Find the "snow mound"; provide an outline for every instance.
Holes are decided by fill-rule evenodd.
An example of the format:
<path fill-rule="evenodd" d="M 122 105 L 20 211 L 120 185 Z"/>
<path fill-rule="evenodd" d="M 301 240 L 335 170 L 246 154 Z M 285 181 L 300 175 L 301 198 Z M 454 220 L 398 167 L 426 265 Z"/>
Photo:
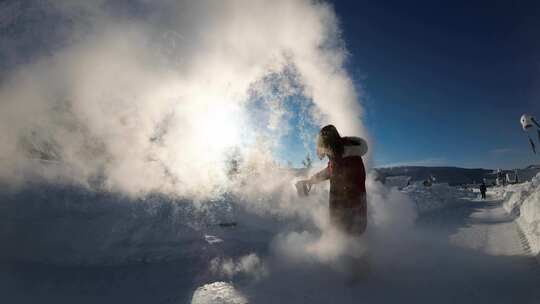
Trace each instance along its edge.
<path fill-rule="evenodd" d="M 515 216 L 518 223 L 528 239 L 531 249 L 534 254 L 539 254 L 540 250 L 540 174 L 538 174 L 529 182 L 502 187 L 495 189 L 495 194 L 501 197 L 504 201 L 504 206 L 505 210 Z"/>
<path fill-rule="evenodd" d="M 419 184 L 413 184 L 402 189 L 402 192 L 406 193 L 415 203 L 419 214 L 425 213 L 453 205 L 463 203 L 465 199 L 473 199 L 478 195 L 468 189 L 450 186 L 444 183 L 439 184 L 434 184 L 429 187 Z"/>
<path fill-rule="evenodd" d="M 192 297 L 191 304 L 247 304 L 248 302 L 245 296 L 235 289 L 231 284 L 224 282 L 215 282 L 213 283 L 207 284 L 197 288 Z"/>

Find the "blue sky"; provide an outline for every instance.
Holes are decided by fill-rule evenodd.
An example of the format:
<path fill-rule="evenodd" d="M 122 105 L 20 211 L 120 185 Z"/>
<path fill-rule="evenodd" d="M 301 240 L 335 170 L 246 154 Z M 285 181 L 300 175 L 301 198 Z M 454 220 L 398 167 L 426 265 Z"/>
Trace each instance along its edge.
<path fill-rule="evenodd" d="M 343 34 L 350 56 L 347 66 L 357 85 L 364 93 L 363 102 L 366 112 L 364 119 L 373 139 L 375 165 L 381 166 L 397 164 L 444 165 L 470 167 L 505 168 L 522 167 L 539 162 L 540 158 L 530 152 L 525 134 L 520 130 L 519 119 L 524 111 L 540 117 L 540 1 L 334 1 L 333 5 L 341 21 Z"/>

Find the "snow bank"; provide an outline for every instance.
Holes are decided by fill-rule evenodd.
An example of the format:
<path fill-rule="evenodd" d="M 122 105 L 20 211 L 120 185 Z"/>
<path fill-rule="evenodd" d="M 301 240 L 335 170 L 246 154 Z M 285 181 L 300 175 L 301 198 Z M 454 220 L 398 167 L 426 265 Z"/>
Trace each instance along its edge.
<path fill-rule="evenodd" d="M 406 193 L 415 202 L 417 209 L 419 215 L 452 205 L 463 203 L 465 199 L 471 199 L 477 196 L 473 191 L 461 188 L 449 186 L 450 185 L 442 183 L 440 184 L 434 184 L 430 187 L 427 187 L 420 184 L 413 184 L 402 189 L 402 192 Z"/>
<path fill-rule="evenodd" d="M 538 255 L 540 251 L 540 174 L 538 174 L 529 182 L 497 188 L 494 193 L 504 199 L 504 207 L 507 211 L 515 216 L 518 223 L 528 240 L 533 253 Z"/>
<path fill-rule="evenodd" d="M 248 302 L 247 298 L 234 288 L 234 286 L 229 283 L 225 282 L 214 282 L 216 283 L 207 284 L 198 288 L 195 292 L 192 299 L 191 303 L 194 304 L 247 304 Z"/>

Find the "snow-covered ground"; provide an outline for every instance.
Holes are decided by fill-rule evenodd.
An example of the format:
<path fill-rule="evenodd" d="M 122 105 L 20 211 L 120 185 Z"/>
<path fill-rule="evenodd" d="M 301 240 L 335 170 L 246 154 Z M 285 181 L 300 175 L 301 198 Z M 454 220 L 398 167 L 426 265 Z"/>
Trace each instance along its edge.
<path fill-rule="evenodd" d="M 517 222 L 520 226 L 528 241 L 531 250 L 534 254 L 538 255 L 540 251 L 540 173 L 529 182 L 494 188 L 493 193 L 504 200 L 504 207 L 506 211 L 515 216 Z"/>
<path fill-rule="evenodd" d="M 444 183 L 438 184 L 434 184 L 429 187 L 424 186 L 420 183 L 416 183 L 406 187 L 402 191 L 404 192 L 415 202 L 418 212 L 422 214 L 457 204 L 461 204 L 476 197 L 479 196 L 470 189 L 459 188 L 450 186 Z"/>
<path fill-rule="evenodd" d="M 326 192 L 322 187 L 313 198 L 292 198 L 286 189 L 277 197 L 241 197 L 236 194 L 226 195 L 215 201 L 197 202 L 155 194 L 139 198 L 129 198 L 119 194 L 95 192 L 79 187 L 34 184 L 16 191 L 3 191 L 1 198 L 0 241 L 4 246 L 0 254 L 0 292 L 3 303 L 333 303 L 394 303 L 400 301 L 419 303 L 534 303 L 540 299 L 537 281 L 539 272 L 521 242 L 517 227 L 495 196 L 486 202 L 477 199 L 476 194 L 445 185 L 412 186 L 402 191 L 389 189 L 371 179 L 368 184 L 370 205 L 370 225 L 363 239 L 351 239 L 325 227 Z M 295 203 L 286 206 L 283 195 Z M 305 210 L 319 210 L 306 217 Z"/>

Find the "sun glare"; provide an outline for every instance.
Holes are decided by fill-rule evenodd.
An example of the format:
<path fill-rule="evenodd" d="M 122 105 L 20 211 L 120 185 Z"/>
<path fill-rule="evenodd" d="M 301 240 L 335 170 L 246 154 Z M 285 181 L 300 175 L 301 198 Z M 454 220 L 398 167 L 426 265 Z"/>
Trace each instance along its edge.
<path fill-rule="evenodd" d="M 228 105 L 220 103 L 216 103 L 211 105 L 204 116 L 203 129 L 203 135 L 206 140 L 209 149 L 214 152 L 222 152 L 226 149 L 240 144 L 240 134 L 242 121 L 241 116 L 241 112 L 239 108 L 233 105 Z"/>

